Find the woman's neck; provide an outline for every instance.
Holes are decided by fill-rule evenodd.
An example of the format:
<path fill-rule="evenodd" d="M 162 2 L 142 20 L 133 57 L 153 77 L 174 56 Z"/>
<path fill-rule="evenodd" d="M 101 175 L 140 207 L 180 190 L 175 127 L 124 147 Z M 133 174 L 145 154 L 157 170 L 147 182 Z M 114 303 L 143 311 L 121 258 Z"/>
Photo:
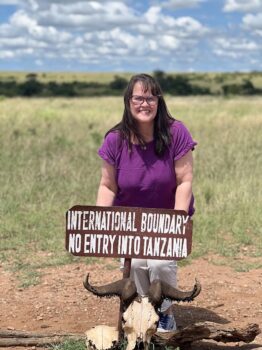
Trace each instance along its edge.
<path fill-rule="evenodd" d="M 139 132 L 143 138 L 145 142 L 149 142 L 153 140 L 154 136 L 154 126 L 152 125 L 148 126 L 150 125 L 139 125 Z"/>

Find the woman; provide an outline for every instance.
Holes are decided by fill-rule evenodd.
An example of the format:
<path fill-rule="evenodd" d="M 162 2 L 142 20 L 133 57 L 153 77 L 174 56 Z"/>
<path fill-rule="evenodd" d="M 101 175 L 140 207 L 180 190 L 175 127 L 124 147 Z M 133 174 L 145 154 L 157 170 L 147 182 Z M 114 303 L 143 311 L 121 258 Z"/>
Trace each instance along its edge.
<path fill-rule="evenodd" d="M 180 210 L 185 210 L 190 216 L 194 214 L 192 189 L 193 169 L 192 151 L 196 145 L 187 129 L 181 122 L 174 119 L 168 111 L 160 86 L 150 75 L 144 74 L 132 76 L 124 95 L 124 112 L 121 122 L 107 132 L 103 144 L 98 152 L 103 161 L 102 174 L 97 197 L 97 206 L 121 206 L 153 208 L 164 208 Z M 176 287 L 176 278 L 177 266 L 176 261 L 132 259 L 131 270 L 131 278 L 135 281 L 139 295 L 146 295 L 150 282 L 156 279 L 161 279 Z M 174 330 L 176 327 L 173 315 L 168 315 L 169 302 L 165 300 L 161 306 L 160 319 L 157 331 Z"/>

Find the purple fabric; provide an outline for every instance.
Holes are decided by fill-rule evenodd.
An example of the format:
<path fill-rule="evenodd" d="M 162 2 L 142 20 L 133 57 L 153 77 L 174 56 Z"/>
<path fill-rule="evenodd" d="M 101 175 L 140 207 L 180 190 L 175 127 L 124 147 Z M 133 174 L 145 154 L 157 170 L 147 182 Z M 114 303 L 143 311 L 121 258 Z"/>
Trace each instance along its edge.
<path fill-rule="evenodd" d="M 115 167 L 116 171 L 116 180 L 118 187 L 118 191 L 113 204 L 115 206 L 145 207 L 150 208 L 165 208 L 170 209 L 174 208 L 175 203 L 176 179 L 174 169 L 174 162 L 182 157 L 197 144 L 192 138 L 189 132 L 182 122 L 176 120 L 171 126 L 171 133 L 173 137 L 173 141 L 170 146 L 166 151 L 163 157 L 159 158 L 154 151 L 154 141 L 147 143 L 146 149 L 142 149 L 140 145 L 132 145 L 132 152 L 128 152 L 128 146 L 126 140 L 122 141 L 118 132 L 112 132 L 107 135 L 101 147 L 98 151 L 100 157 Z M 189 211 L 189 215 L 193 215 L 194 211 L 194 199 L 192 195 Z"/>

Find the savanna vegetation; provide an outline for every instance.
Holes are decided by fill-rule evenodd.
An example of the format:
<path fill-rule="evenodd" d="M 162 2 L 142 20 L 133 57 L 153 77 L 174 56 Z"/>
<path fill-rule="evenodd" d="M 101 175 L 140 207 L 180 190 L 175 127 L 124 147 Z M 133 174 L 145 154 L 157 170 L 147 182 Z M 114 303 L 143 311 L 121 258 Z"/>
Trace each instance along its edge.
<path fill-rule="evenodd" d="M 75 204 L 94 205 L 100 174 L 100 160 L 97 155 L 97 150 L 103 138 L 104 133 L 121 118 L 123 103 L 121 97 L 97 97 L 95 98 L 49 98 L 43 99 L 1 98 L 0 103 L 0 181 L 1 193 L 0 210 L 1 214 L 0 233 L 0 260 L 7 268 L 14 269 L 22 274 L 24 283 L 32 284 L 37 282 L 40 267 L 67 263 L 79 259 L 68 254 L 64 249 L 65 229 L 65 212 Z M 258 267 L 255 258 L 262 255 L 262 224 L 261 219 L 262 197 L 262 179 L 261 175 L 262 161 L 262 120 L 261 116 L 262 99 L 258 97 L 236 97 L 232 98 L 214 97 L 175 97 L 168 95 L 166 97 L 169 108 L 175 118 L 183 120 L 199 143 L 194 153 L 195 167 L 194 191 L 196 202 L 196 212 L 194 218 L 194 239 L 192 255 L 185 262 L 190 262 L 194 257 L 203 256 L 211 253 L 219 258 L 216 263 L 225 261 L 240 270 L 247 270 L 251 267 Z M 252 257 L 252 266 L 245 263 L 244 256 Z"/>
<path fill-rule="evenodd" d="M 111 73 L 9 73 L 5 72 L 0 74 L 0 95 L 8 97 L 22 96 L 29 97 L 69 97 L 114 96 L 120 96 L 127 84 L 128 80 L 132 74 L 126 73 L 115 75 Z M 242 95 L 246 96 L 262 94 L 262 72 L 240 73 L 166 73 L 160 70 L 153 72 L 154 77 L 159 81 L 164 91 L 169 94 L 175 96 L 208 95 L 221 95 L 225 96 L 236 95 Z"/>

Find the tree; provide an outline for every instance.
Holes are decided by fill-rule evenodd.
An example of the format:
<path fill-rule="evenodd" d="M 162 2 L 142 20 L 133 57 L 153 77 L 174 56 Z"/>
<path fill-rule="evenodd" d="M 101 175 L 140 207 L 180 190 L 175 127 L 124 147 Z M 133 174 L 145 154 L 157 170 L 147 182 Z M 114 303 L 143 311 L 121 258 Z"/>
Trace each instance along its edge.
<path fill-rule="evenodd" d="M 121 91 L 126 88 L 126 87 L 128 83 L 128 81 L 124 78 L 119 76 L 115 76 L 113 81 L 109 83 L 109 87 L 114 90 L 121 90 Z"/>

